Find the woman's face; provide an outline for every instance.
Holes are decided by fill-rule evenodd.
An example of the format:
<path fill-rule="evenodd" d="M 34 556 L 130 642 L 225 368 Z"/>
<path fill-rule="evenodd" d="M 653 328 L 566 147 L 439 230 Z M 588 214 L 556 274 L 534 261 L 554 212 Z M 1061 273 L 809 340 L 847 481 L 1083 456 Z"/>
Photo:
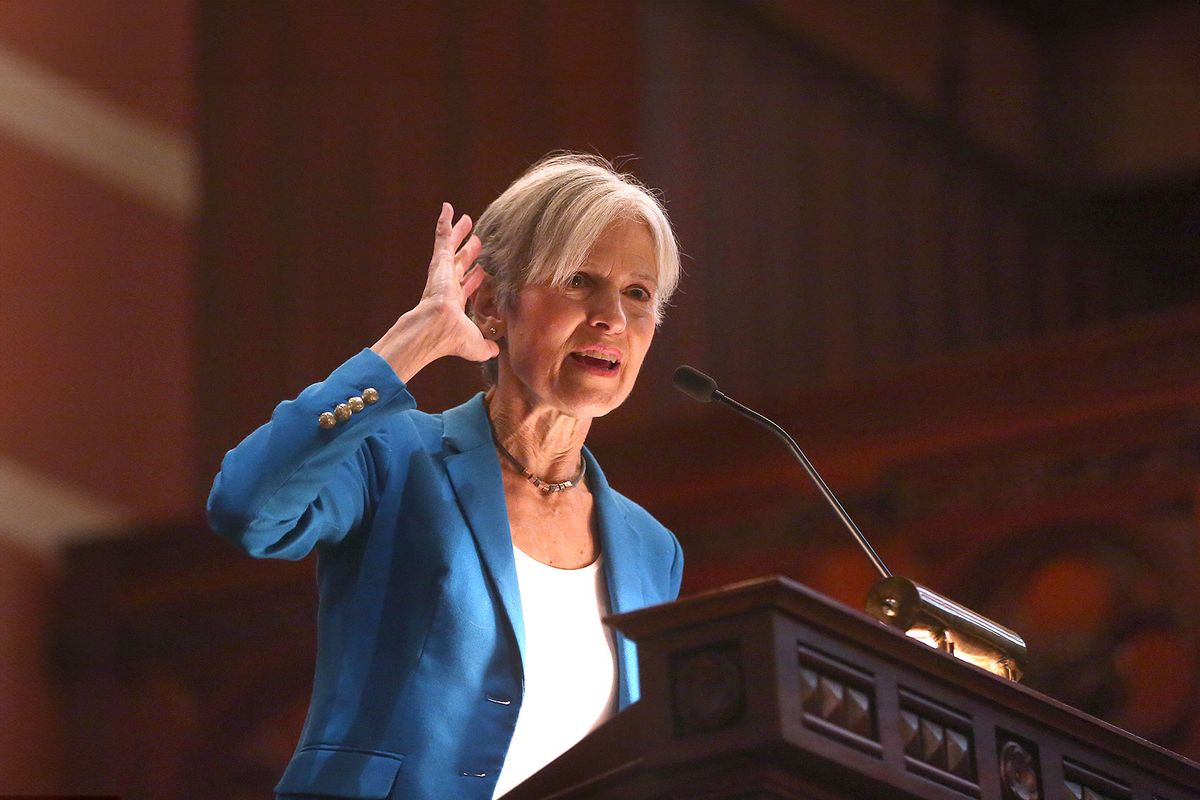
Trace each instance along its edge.
<path fill-rule="evenodd" d="M 595 243 L 587 258 L 563 287 L 530 286 L 518 293 L 513 309 L 506 314 L 506 351 L 500 362 L 499 388 L 512 381 L 533 405 L 552 408 L 571 416 L 592 418 L 609 413 L 626 399 L 633 387 L 656 328 L 655 308 L 657 287 L 654 239 L 642 223 L 626 221 L 613 224 Z"/>

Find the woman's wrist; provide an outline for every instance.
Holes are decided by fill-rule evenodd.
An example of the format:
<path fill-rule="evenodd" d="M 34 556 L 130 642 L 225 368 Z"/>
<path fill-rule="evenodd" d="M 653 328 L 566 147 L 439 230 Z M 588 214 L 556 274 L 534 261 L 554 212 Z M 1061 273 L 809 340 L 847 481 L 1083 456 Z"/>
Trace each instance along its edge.
<path fill-rule="evenodd" d="M 448 354 L 445 350 L 445 334 L 438 323 L 438 313 L 422 304 L 418 306 L 402 315 L 390 329 L 370 348 L 388 362 L 400 379 L 406 383 L 428 364 Z"/>

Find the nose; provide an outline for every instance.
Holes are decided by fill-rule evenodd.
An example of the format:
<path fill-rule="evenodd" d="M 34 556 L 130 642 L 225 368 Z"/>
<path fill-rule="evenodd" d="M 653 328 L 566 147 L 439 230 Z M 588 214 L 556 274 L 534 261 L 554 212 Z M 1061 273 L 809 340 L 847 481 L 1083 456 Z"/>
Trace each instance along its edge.
<path fill-rule="evenodd" d="M 593 294 L 590 308 L 588 321 L 591 326 L 605 331 L 610 334 L 619 334 L 625 329 L 627 321 L 620 293 L 616 291 L 604 291 Z"/>

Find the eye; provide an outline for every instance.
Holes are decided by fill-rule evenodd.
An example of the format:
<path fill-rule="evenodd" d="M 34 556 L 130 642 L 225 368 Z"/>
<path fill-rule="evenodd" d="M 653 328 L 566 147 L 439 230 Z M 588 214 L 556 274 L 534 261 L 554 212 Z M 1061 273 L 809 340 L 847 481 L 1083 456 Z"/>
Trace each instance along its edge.
<path fill-rule="evenodd" d="M 630 296 L 637 300 L 646 302 L 652 299 L 651 293 L 643 287 L 639 286 L 634 286 L 627 290 L 627 292 Z"/>
<path fill-rule="evenodd" d="M 569 276 L 566 282 L 566 286 L 569 288 L 581 288 L 585 286 L 587 282 L 587 276 L 583 273 L 577 272 Z"/>

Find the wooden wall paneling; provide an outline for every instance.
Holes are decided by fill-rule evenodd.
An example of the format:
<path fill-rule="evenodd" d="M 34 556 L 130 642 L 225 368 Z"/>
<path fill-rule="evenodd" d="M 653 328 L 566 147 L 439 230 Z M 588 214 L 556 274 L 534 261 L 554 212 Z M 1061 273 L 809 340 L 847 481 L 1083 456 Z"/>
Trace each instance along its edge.
<path fill-rule="evenodd" d="M 203 192 L 198 234 L 197 401 L 200 493 L 205 494 L 221 454 L 259 422 L 265 406 L 262 385 L 283 386 L 283 332 L 270 321 L 282 318 L 282 298 L 267 289 L 277 284 L 278 251 L 282 243 L 273 235 L 272 198 L 262 191 L 273 182 L 276 130 L 273 114 L 277 96 L 271 78 L 277 40 L 260 35 L 269 25 L 272 8 L 265 4 L 206 4 L 197 10 L 198 141 L 202 160 Z M 216 262 L 227 265 L 223 271 L 210 268 Z M 243 364 L 253 364 L 253 371 L 243 371 Z M 235 141 L 237 156 L 230 157 Z"/>
<path fill-rule="evenodd" d="M 969 200 L 966 178 L 952 160 L 947 175 L 947 203 L 943 231 L 946 261 L 944 266 L 949 291 L 947 308 L 949 323 L 948 338 L 943 347 L 950 350 L 963 349 L 972 343 L 970 335 L 972 320 L 977 309 L 973 307 L 972 301 L 978 299 L 972 295 L 970 283 L 964 276 L 967 259 L 969 228 L 964 226 L 969 214 L 966 204 Z"/>
<path fill-rule="evenodd" d="M 442 202 L 450 202 L 459 216 L 465 212 L 478 219 L 489 191 L 471 169 L 474 129 L 481 122 L 467 91 L 473 80 L 468 58 L 470 24 L 463 19 L 472 11 L 453 4 L 423 3 L 383 4 L 376 18 L 378 49 L 387 54 L 378 77 L 376 102 L 367 110 L 373 163 L 374 227 L 378 232 L 373 282 L 379 290 L 369 307 L 377 324 L 363 344 L 368 346 L 420 298 L 431 253 L 435 223 Z M 433 364 L 412 381 L 412 390 L 422 408 L 436 411 L 462 401 L 480 386 L 477 368 L 467 364 L 444 361 Z"/>
<path fill-rule="evenodd" d="M 635 37 L 630 6 L 599 11 L 580 4 L 502 4 L 485 8 L 471 4 L 276 4 L 268 5 L 211 4 L 199 9 L 201 102 L 203 106 L 206 202 L 201 237 L 201 473 L 211 476 L 221 453 L 265 419 L 272 407 L 374 340 L 419 296 L 439 200 L 448 199 L 475 215 L 527 165 L 553 147 L 594 147 L 611 155 L 635 151 L 637 121 Z M 447 362 L 434 365 L 413 383 L 424 408 L 441 408 L 459 401 L 480 385 L 475 367 Z M 549 41 L 595 26 L 597 35 L 550 47 Z M 561 110 L 556 98 L 577 97 Z"/>
<path fill-rule="evenodd" d="M 736 381 L 756 394 L 773 395 L 813 381 L 843 381 L 892 364 L 911 323 L 928 353 L 946 348 L 927 341 L 948 313 L 982 320 L 981 309 L 950 306 L 939 311 L 933 307 L 946 266 L 941 249 L 926 248 L 911 277 L 916 323 L 890 313 L 904 287 L 882 280 L 885 254 L 862 258 L 871 241 L 905 242 L 904 219 L 890 217 L 866 230 L 855 200 L 877 190 L 852 173 L 873 150 L 903 137 L 934 142 L 917 151 L 928 156 L 937 180 L 965 180 L 949 157 L 950 138 L 929 137 L 929 127 L 848 78 L 846 72 L 789 50 L 785 39 L 742 13 L 710 5 L 692 9 L 653 3 L 621 24 L 604 24 L 599 12 L 560 5 L 507 6 L 476 16 L 466 5 L 445 11 L 420 3 L 402 17 L 388 5 L 368 6 L 372 21 L 331 25 L 329 34 L 341 43 L 313 58 L 348 59 L 347 43 L 362 39 L 364 31 L 398 26 L 396 43 L 411 31 L 435 31 L 451 52 L 414 45 L 434 67 L 420 83 L 436 86 L 441 75 L 455 100 L 448 105 L 413 87 L 413 103 L 445 126 L 445 145 L 410 130 L 420 125 L 393 111 L 385 128 L 338 118 L 374 115 L 375 94 L 353 90 L 328 102 L 338 113 L 300 112 L 342 131 L 323 134 L 276 165 L 286 171 L 296 158 L 337 158 L 340 163 L 315 165 L 335 181 L 305 195 L 305 204 L 330 194 L 361 217 L 382 206 L 367 188 L 377 183 L 366 149 L 411 148 L 411 158 L 391 163 L 428 173 L 421 183 L 440 184 L 439 175 L 459 175 L 451 184 L 468 186 L 466 206 L 480 206 L 553 141 L 600 129 L 606 142 L 649 140 L 672 168 L 654 173 L 663 186 L 679 181 L 696 210 L 678 214 L 685 247 L 711 259 L 712 267 L 687 283 L 679 301 L 705 304 L 704 328 L 717 318 L 745 333 L 741 342 L 708 336 L 694 324 L 685 338 L 693 349 L 702 338 L 711 361 L 732 363 Z M 357 227 L 294 246 L 320 252 L 323 267 L 341 253 L 354 265 L 346 276 L 280 274 L 273 283 L 301 280 L 293 333 L 264 333 L 265 323 L 243 332 L 243 347 L 265 361 L 271 340 L 299 340 L 312 355 L 287 383 L 293 391 L 378 334 L 311 324 L 320 307 L 330 305 L 337 319 L 363 316 L 389 323 L 404 293 L 388 292 L 386 313 L 381 299 L 363 300 L 407 251 L 423 264 L 429 235 L 422 225 L 389 260 Z M 770 293 L 758 291 L 765 305 L 749 309 L 739 302 L 747 283 L 766 274 L 739 238 L 747 223 L 737 216 L 757 207 L 769 230 L 786 227 L 796 188 L 778 178 L 777 162 L 787 159 L 791 174 L 809 176 L 813 235 L 805 247 L 809 271 L 822 283 Z M 671 98 L 670 112 L 645 111 L 656 127 L 639 123 L 638 57 L 618 66 L 598 51 L 653 53 L 671 46 L 688 72 L 668 59 L 647 55 L 655 69 L 674 70 L 657 80 Z M 466 365 L 437 364 L 416 381 L 424 406 L 446 405 L 476 387 L 475 373 Z M 946 229 L 952 222 L 931 198 L 908 209 L 913 228 Z M 421 59 L 380 59 L 364 59 L 365 81 L 418 67 Z M 808 364 L 797 383 L 782 383 L 770 342 L 787 341 L 787 358 Z M 630 413 L 674 405 L 664 383 L 634 396 Z M 1020 195 L 990 202 L 977 193 L 960 212 L 983 226 L 995 205 L 977 209 L 973 203 L 1026 204 Z M 787 326 L 798 293 L 819 303 L 803 316 L 819 333 Z M 598 32 L 584 59 L 570 58 L 571 32 L 590 27 Z M 281 395 L 276 391 L 237 427 L 237 436 L 252 427 Z M 321 25 L 309 24 L 296 49 L 319 49 Z M 674 359 L 655 350 L 648 366 L 666 373 Z M 799 150 L 791 121 L 803 116 L 806 146 Z M 983 343 L 1001 335 L 987 326 L 965 338 Z M 1006 194 L 1003 177 L 981 178 L 988 191 Z M 637 25 L 649 24 L 665 35 L 637 40 Z M 987 275 L 972 268 L 958 275 L 955 286 Z M 388 41 L 377 36 L 365 53 L 385 54 Z M 657 130 L 681 113 L 694 124 Z M 978 303 L 994 295 L 986 286 L 967 293 Z M 258 289 L 269 318 L 279 302 Z M 271 193 L 284 194 L 292 179 L 280 177 Z M 428 217 L 415 200 L 419 187 L 412 190 L 414 219 Z M 307 217 L 287 225 L 312 232 Z M 983 257 L 989 244 L 963 245 Z M 419 290 L 414 275 L 398 280 Z M 205 328 L 219 338 L 227 328 Z M 222 447 L 237 437 L 222 434 Z M 319 290 L 321 278 L 335 284 Z"/>
<path fill-rule="evenodd" d="M 913 256 L 913 237 L 908 210 L 914 199 L 911 194 L 912 144 L 906 137 L 898 136 L 886 141 L 880 154 L 884 160 L 879 212 L 888 223 L 885 230 L 877 232 L 871 243 L 884 265 L 885 270 L 891 329 L 885 352 L 887 361 L 892 364 L 907 363 L 913 359 L 916 348 L 915 321 L 912 312 L 912 298 L 916 267 Z"/>
<path fill-rule="evenodd" d="M 1003 341 L 1009 336 L 1008 331 L 1012 310 L 1005 302 L 1006 296 L 1003 286 L 1020 278 L 1021 272 L 1011 273 L 1000 259 L 1000 219 L 1003 209 L 1016 205 L 1015 201 L 1006 197 L 1006 193 L 983 186 L 979 200 L 978 238 L 979 256 L 978 261 L 985 298 L 986 318 L 986 341 Z"/>
<path fill-rule="evenodd" d="M 1072 318 L 1071 278 L 1069 274 L 1070 257 L 1063 232 L 1056 230 L 1047 220 L 1040 223 L 1037 285 L 1040 311 L 1040 330 L 1047 331 L 1061 330 L 1068 327 Z"/>
<path fill-rule="evenodd" d="M 454 96 L 458 55 L 453 21 L 438 3 L 414 2 L 401 4 L 381 3 L 366 33 L 370 55 L 377 69 L 366 86 L 369 91 L 364 110 L 364 155 L 368 166 L 361 182 L 369 201 L 365 218 L 357 222 L 358 234 L 369 243 L 370 264 L 346 263 L 346 268 L 362 271 L 369 282 L 365 294 L 358 298 L 358 313 L 348 322 L 357 325 L 364 347 L 373 343 L 415 302 L 423 288 L 433 242 L 435 223 L 442 201 L 450 201 L 457 211 L 478 215 L 474 196 L 454 171 L 463 152 L 452 119 L 457 112 L 447 98 Z M 429 399 L 422 394 L 417 399 L 424 404 Z M 404 36 L 404 30 L 422 34 Z"/>
<path fill-rule="evenodd" d="M 285 252 L 279 290 L 288 302 L 281 324 L 289 339 L 285 352 L 289 383 L 280 389 L 290 397 L 377 336 L 377 332 L 361 330 L 358 310 L 369 285 L 365 277 L 376 262 L 363 231 L 371 206 L 365 178 L 374 167 L 366 158 L 365 124 L 370 87 L 379 70 L 365 44 L 366 32 L 377 21 L 365 12 L 371 7 L 325 4 L 289 16 L 279 73 L 276 77 L 282 101 L 279 114 L 281 145 L 276 157 L 280 160 L 283 229 L 279 230 Z"/>
<path fill-rule="evenodd" d="M 683 277 L 650 357 L 668 351 L 680 361 L 701 364 L 700 354 L 708 355 L 713 327 L 709 318 L 705 273 L 718 267 L 706 257 L 707 238 L 712 233 L 698 221 L 706 204 L 704 170 L 707 165 L 702 140 L 710 129 L 706 104 L 709 94 L 698 89 L 704 85 L 703 61 L 684 27 L 696 25 L 694 18 L 674 13 L 674 7 L 657 2 L 638 5 L 639 45 L 646 71 L 638 128 L 647 182 L 659 188 L 680 242 Z M 668 184 L 663 176 L 672 176 Z"/>
<path fill-rule="evenodd" d="M 638 48 L 645 71 L 639 105 L 640 168 L 649 184 L 661 190 L 681 248 L 683 278 L 644 365 L 641 379 L 626 408 L 593 431 L 599 438 L 609 435 L 608 427 L 619 419 L 638 420 L 658 410 L 691 418 L 703 413 L 702 407 L 685 399 L 670 384 L 669 376 L 677 364 L 689 363 L 702 370 L 717 372 L 718 363 L 714 355 L 719 339 L 738 333 L 724 323 L 712 276 L 724 268 L 711 249 L 721 236 L 714 209 L 719 204 L 720 188 L 710 175 L 720 154 L 714 144 L 719 130 L 714 108 L 716 75 L 701 39 L 703 24 L 700 14 L 686 13 L 679 4 L 637 3 Z"/>
<path fill-rule="evenodd" d="M 907 330 L 900 313 L 904 292 L 904 264 L 899 260 L 901 223 L 897 213 L 901 202 L 897 190 L 900 167 L 896 162 L 896 151 L 882 131 L 882 122 L 873 110 L 867 110 L 862 116 L 863 135 L 857 146 L 859 153 L 855 180 L 861 194 L 858 238 L 860 258 L 856 260 L 858 268 L 866 273 L 861 276 L 861 319 L 864 351 L 863 374 L 901 362 L 907 349 Z"/>
<path fill-rule="evenodd" d="M 69 760 L 63 767 L 66 792 L 117 794 L 133 800 L 167 797 L 184 798 L 262 796 L 273 785 L 299 734 L 298 707 L 302 712 L 310 692 L 314 649 L 313 565 L 284 562 L 253 563 L 211 534 L 198 519 L 175 527 L 138 530 L 127 536 L 77 546 L 69 553 L 56 635 L 65 713 L 73 724 L 67 729 Z"/>
<path fill-rule="evenodd" d="M 787 25 L 777 26 L 771 15 L 744 8 L 733 10 L 709 4 L 686 8 L 654 2 L 650 19 L 680 21 L 675 36 L 695 39 L 688 58 L 699 59 L 690 90 L 718 108 L 755 109 L 754 142 L 761 152 L 802 159 L 798 174 L 814 174 L 818 234 L 811 250 L 822 281 L 820 312 L 809 317 L 818 322 L 823 349 L 819 380 L 834 385 L 887 366 L 897 358 L 895 344 L 915 335 L 920 343 L 910 351 L 931 355 L 1085 323 L 1090 317 L 1060 307 L 1062 295 L 1077 290 L 1078 262 L 1059 263 L 1054 246 L 1028 247 L 1023 258 L 1028 268 L 1011 271 L 1001 263 L 999 236 L 1013 235 L 1013 249 L 1026 248 L 1017 242 L 1060 239 L 1069 254 L 1088 236 L 1088 225 L 1078 205 L 954 128 L 952 120 L 918 110 L 888 94 L 888 88 L 842 65 Z M 906 215 L 887 218 L 884 229 L 867 231 L 856 213 L 870 186 L 848 171 L 861 165 L 873 149 L 916 155 L 935 186 L 918 202 L 906 205 Z M 705 249 L 722 255 L 722 267 L 737 272 L 751 267 L 735 244 L 740 230 L 739 210 L 748 201 L 769 209 L 781 205 L 787 192 L 775 181 L 759 177 L 746 197 L 734 196 L 737 187 L 715 169 L 709 179 L 729 191 L 714 198 L 702 225 L 714 242 Z M 935 244 L 912 243 L 926 254 L 898 286 L 879 281 L 881 265 L 862 253 L 875 236 L 900 248 L 921 228 L 945 240 Z M 691 149 L 708 141 L 738 141 L 739 131 L 723 131 L 721 114 L 705 138 L 665 140 L 670 127 L 658 134 L 664 150 Z M 812 150 L 798 151 L 780 123 L 792 109 L 801 109 L 812 131 Z M 792 388 L 772 383 L 769 359 L 755 366 L 737 365 L 739 381 L 772 394 Z M 785 303 L 777 297 L 748 323 L 759 340 L 771 340 Z M 731 68 L 747 70 L 760 82 L 778 80 L 780 89 L 768 101 L 758 88 L 746 89 Z M 910 290 L 914 317 L 879 310 L 902 304 Z M 1020 294 L 1035 295 L 1042 312 L 1032 319 Z M 679 75 L 665 59 L 657 59 L 650 70 Z M 770 171 L 772 159 L 746 158 L 745 164 Z M 714 302 L 728 296 L 720 277 L 714 277 Z M 1002 218 L 1024 230 L 1001 233 L 995 221 Z M 727 148 L 710 150 L 712 159 L 730 159 Z M 1087 307 L 1103 307 L 1098 288 Z M 739 318 L 732 302 L 720 318 Z M 804 352 L 794 341 L 793 356 Z M 891 303 L 879 305 L 885 293 Z"/>
<path fill-rule="evenodd" d="M 854 295 L 856 277 L 851 253 L 854 247 L 852 226 L 855 222 L 850 168 L 853 155 L 845 133 L 846 115 L 836 84 L 818 79 L 814 87 L 817 100 L 811 111 L 817 123 L 813 148 L 815 182 L 821 199 L 818 211 L 817 235 L 814 244 L 814 262 L 821 274 L 821 312 L 817 317 L 821 325 L 823 352 L 822 374 L 827 382 L 836 384 L 847 381 L 854 375 L 858 357 Z"/>
<path fill-rule="evenodd" d="M 945 174 L 943 165 L 933 157 L 930 146 L 919 140 L 908 139 L 911 148 L 907 162 L 905 190 L 907 204 L 898 219 L 904 227 L 910 277 L 907 310 L 912 319 L 914 346 L 911 354 L 918 359 L 939 352 L 948 334 L 946 312 L 945 241 L 942 231 L 945 223 Z"/>
<path fill-rule="evenodd" d="M 794 355 L 803 386 L 821 380 L 824 357 L 820 327 L 822 300 L 820 291 L 821 277 L 815 257 L 819 232 L 821 195 L 814 156 L 818 136 L 811 112 L 812 99 L 791 91 L 796 110 L 794 147 L 788 155 L 795 160 L 786 170 L 795 199 L 796 219 L 794 256 L 790 260 L 793 273 L 793 296 L 797 313 L 793 317 L 793 339 L 800 344 Z M 786 389 L 790 393 L 795 387 L 794 383 Z"/>
<path fill-rule="evenodd" d="M 722 128 L 718 118 L 717 93 L 713 88 L 719 79 L 710 50 L 704 13 L 686 14 L 678 4 L 648 3 L 641 13 L 644 27 L 640 43 L 646 59 L 648 85 L 654 88 L 648 93 L 642 132 L 647 142 L 646 167 L 673 200 L 669 207 L 683 253 L 685 277 L 663 330 L 667 342 L 678 350 L 678 360 L 713 372 L 720 343 L 730 332 L 722 322 L 722 299 L 713 276 L 724 268 L 719 249 L 722 241 L 717 210 L 720 184 L 713 179 Z M 638 390 L 647 402 L 669 402 L 667 388 L 646 386 Z M 667 354 L 652 352 L 650 365 L 670 369 L 672 364 L 654 360 Z M 698 406 L 680 407 L 680 413 L 701 413 Z"/>
<path fill-rule="evenodd" d="M 912 167 L 904 161 L 912 156 L 911 150 L 903 141 L 903 136 L 891 139 L 885 152 L 887 160 L 886 207 L 885 212 L 890 224 L 881 234 L 880 246 L 884 248 L 883 256 L 891 273 L 889 299 L 893 321 L 893 341 L 888 350 L 888 359 L 892 364 L 907 363 L 913 360 L 916 349 L 916 336 L 914 321 L 910 312 L 914 273 L 917 267 L 912 257 L 911 234 L 905 208 L 913 201 L 909 193 Z"/>
<path fill-rule="evenodd" d="M 472 187 L 486 187 L 486 193 L 494 197 L 530 160 L 527 148 L 532 144 L 535 148 L 550 126 L 542 127 L 537 118 L 542 99 L 532 82 L 539 30 L 531 24 L 536 17 L 530 4 L 500 3 L 490 7 L 486 13 L 472 13 L 469 3 L 459 2 L 455 8 L 460 30 L 458 57 L 462 63 L 461 83 L 454 87 L 455 97 L 446 99 L 458 108 L 455 125 L 462 149 L 459 161 L 464 183 Z"/>
<path fill-rule="evenodd" d="M 219 797 L 237 800 L 259 797 L 274 786 L 294 750 L 307 712 L 313 666 L 305 660 L 314 656 L 311 641 L 298 638 L 290 642 L 276 640 L 268 647 L 245 647 L 227 654 L 221 665 L 222 682 L 204 699 L 205 711 L 195 731 L 193 745 L 188 749 L 181 796 L 196 799 Z"/>
<path fill-rule="evenodd" d="M 714 266 L 705 276 L 719 302 L 715 317 L 722 333 L 716 340 L 715 362 L 720 366 L 722 380 L 745 391 L 761 395 L 765 366 L 775 363 L 778 355 L 789 351 L 771 340 L 772 316 L 781 311 L 768 288 L 781 272 L 778 264 L 762 256 L 782 212 L 778 197 L 760 177 L 769 159 L 758 145 L 770 125 L 761 119 L 768 110 L 762 107 L 756 84 L 764 79 L 758 59 L 742 40 L 720 35 L 718 27 L 709 30 L 707 44 L 715 75 L 723 90 L 713 93 L 712 120 L 716 125 L 709 169 L 716 191 L 710 201 L 720 209 L 720 218 L 712 222 L 722 234 L 713 240 L 709 254 Z M 746 336 L 746 329 L 755 330 L 762 335 Z M 772 202 L 762 203 L 760 197 L 770 197 Z"/>
<path fill-rule="evenodd" d="M 1031 310 L 1029 301 L 1030 271 L 1028 261 L 1028 226 L 1023 223 L 1014 204 L 995 204 L 990 212 L 988 246 L 991 252 L 995 278 L 993 288 L 994 300 L 1002 311 L 995 320 L 997 338 L 1001 340 L 1016 339 L 1028 334 L 1032 327 Z"/>
<path fill-rule="evenodd" d="M 1069 310 L 1069 324 L 1073 326 L 1085 325 L 1097 319 L 1090 313 L 1096 302 L 1093 293 L 1087 286 L 1097 284 L 1096 277 L 1088 274 L 1087 266 L 1106 266 L 1102 260 L 1089 258 L 1092 241 L 1088 225 L 1081 223 L 1074 226 L 1069 236 L 1064 237 L 1064 253 L 1068 261 L 1066 268 L 1069 278 L 1070 305 Z M 1105 282 L 1102 277 L 1099 282 L 1101 286 Z"/>
<path fill-rule="evenodd" d="M 829 283 L 841 297 L 836 303 L 848 319 L 847 333 L 853 344 L 848 350 L 849 358 L 848 371 L 840 380 L 851 382 L 869 368 L 873 355 L 874 325 L 880 321 L 872 318 L 872 286 L 878 265 L 870 260 L 871 251 L 867 240 L 870 235 L 869 215 L 875 190 L 874 176 L 868 174 L 867 162 L 872 138 L 868 111 L 849 93 L 842 101 L 835 104 L 839 110 L 840 137 L 845 143 L 844 181 L 847 205 L 841 209 L 842 229 L 837 252 L 829 267 L 837 270 L 838 277 Z"/>
<path fill-rule="evenodd" d="M 1118 268 L 1115 257 L 1099 242 L 1103 241 L 1102 233 L 1089 223 L 1073 243 L 1075 254 L 1071 272 L 1077 276 L 1075 284 L 1079 318 L 1088 322 L 1102 320 L 1110 317 L 1117 304 L 1113 302 L 1116 291 L 1114 278 Z"/>
<path fill-rule="evenodd" d="M 541 0 L 537 4 L 540 35 L 537 51 L 542 56 L 536 60 L 538 78 L 533 87 L 545 87 L 544 112 L 557 139 L 546 146 L 598 152 L 612 159 L 641 155 L 642 132 L 639 128 L 645 84 L 641 77 L 644 73 L 645 43 L 639 39 L 641 23 L 638 12 L 643 4 L 626 0 L 601 4 L 566 4 L 552 0 Z M 648 166 L 637 159 L 628 165 L 639 174 Z"/>
<path fill-rule="evenodd" d="M 760 374 L 746 383 L 742 391 L 763 396 L 785 396 L 796 388 L 807 384 L 820 374 L 821 354 L 819 326 L 812 318 L 821 306 L 819 270 L 814 255 L 814 185 L 811 167 L 812 127 L 809 115 L 812 98 L 797 89 L 795 78 L 797 66 L 787 53 L 763 41 L 744 44 L 755 71 L 749 91 L 754 99 L 754 114 L 743 127 L 748 133 L 754 173 L 749 176 L 749 205 L 762 223 L 762 232 L 752 251 L 740 257 L 755 259 L 749 267 L 768 278 L 754 290 L 753 305 L 761 316 L 757 324 L 762 328 Z M 745 301 L 735 291 L 731 295 L 731 318 Z M 763 139 L 774 144 L 762 148 Z"/>
<path fill-rule="evenodd" d="M 815 387 L 761 407 L 794 434 L 836 491 L 852 492 L 880 481 L 886 465 L 916 458 L 922 453 L 976 447 L 1022 435 L 1034 437 L 1045 431 L 1084 424 L 1090 420 L 1127 417 L 1160 408 L 1200 402 L 1200 379 L 1194 358 L 1195 342 L 1200 339 L 1200 317 L 1194 309 L 992 348 L 986 352 L 945 357 L 834 390 Z M 710 406 L 702 406 L 703 413 L 695 418 L 669 417 L 647 420 L 638 437 L 644 451 L 657 453 L 652 462 L 627 463 L 622 453 L 606 461 L 610 472 L 635 471 L 648 494 L 642 500 L 682 530 L 704 521 L 709 514 L 734 514 L 762 502 L 759 487 L 805 486 L 803 477 L 758 429 Z"/>
<path fill-rule="evenodd" d="M 813 317 L 820 304 L 818 276 L 813 261 L 814 209 L 818 201 L 811 168 L 812 129 L 808 112 L 810 99 L 794 90 L 791 75 L 795 68 L 783 54 L 768 50 L 763 56 L 767 73 L 758 84 L 763 95 L 761 116 L 772 139 L 783 146 L 765 150 L 760 175 L 771 191 L 756 193 L 757 206 L 775 211 L 768 233 L 770 237 L 761 255 L 771 266 L 774 274 L 762 297 L 775 299 L 775 308 L 768 316 L 771 347 L 767 362 L 775 367 L 767 372 L 763 388 L 767 396 L 787 395 L 798 385 L 806 385 L 820 374 L 820 337 Z"/>
<path fill-rule="evenodd" d="M 61 790 L 60 771 L 62 717 L 50 660 L 53 642 L 50 631 L 59 577 L 45 560 L 22 545 L 0 539 L 0 639 L 4 644 L 0 656 L 0 715 L 5 721 L 0 740 L 4 755 L 0 762 L 0 783 L 7 792 L 45 792 Z"/>

